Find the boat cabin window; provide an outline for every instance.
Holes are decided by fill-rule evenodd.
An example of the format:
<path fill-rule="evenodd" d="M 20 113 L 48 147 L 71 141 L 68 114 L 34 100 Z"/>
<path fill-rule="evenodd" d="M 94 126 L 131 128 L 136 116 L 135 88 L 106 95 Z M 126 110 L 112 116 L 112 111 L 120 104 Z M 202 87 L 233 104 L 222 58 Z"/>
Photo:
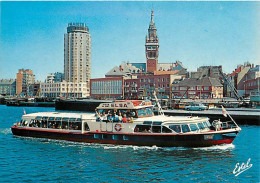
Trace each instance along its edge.
<path fill-rule="evenodd" d="M 69 125 L 68 121 L 62 121 L 62 129 L 68 129 Z"/>
<path fill-rule="evenodd" d="M 173 131 L 168 128 L 164 126 L 162 126 L 162 133 L 173 133 L 171 132 Z"/>
<path fill-rule="evenodd" d="M 150 108 L 142 108 L 137 110 L 138 116 L 138 117 L 142 117 L 151 116 L 153 115 L 152 109 Z"/>
<path fill-rule="evenodd" d="M 72 130 L 81 130 L 81 122 L 69 122 L 69 129 Z"/>
<path fill-rule="evenodd" d="M 161 133 L 162 126 L 161 125 L 159 126 L 152 126 L 152 132 L 155 133 Z"/>
<path fill-rule="evenodd" d="M 49 118 L 45 117 L 43 117 L 40 119 L 38 120 L 41 121 L 42 125 L 42 128 L 47 128 L 47 119 Z M 37 116 L 37 118 L 38 118 L 38 117 Z"/>
<path fill-rule="evenodd" d="M 186 124 L 185 125 L 181 125 L 182 127 L 182 131 L 183 133 L 190 132 L 189 126 Z"/>
<path fill-rule="evenodd" d="M 27 124 L 28 124 L 26 120 L 22 119 L 20 122 L 20 126 L 27 126 Z"/>
<path fill-rule="evenodd" d="M 90 129 L 87 123 L 85 123 L 84 126 L 84 130 L 86 131 L 90 131 Z"/>
<path fill-rule="evenodd" d="M 198 129 L 198 128 L 196 124 L 190 124 L 190 127 L 191 131 L 197 131 Z"/>
<path fill-rule="evenodd" d="M 64 129 L 77 130 L 81 130 L 81 118 L 71 118 L 53 117 L 49 117 L 43 116 L 45 117 L 38 116 L 34 118 L 36 119 L 30 119 L 32 120 L 28 123 L 29 127 L 47 128 L 56 129 Z M 21 124 L 27 125 L 25 123 L 25 122 Z"/>
<path fill-rule="evenodd" d="M 151 125 L 136 125 L 135 130 L 134 128 L 134 132 L 151 132 Z"/>
<path fill-rule="evenodd" d="M 204 125 L 201 123 L 196 124 L 198 125 L 199 129 L 203 130 L 204 129 Z"/>
<path fill-rule="evenodd" d="M 146 108 L 146 113 L 148 116 L 152 116 L 153 114 L 153 112 L 151 108 Z"/>
<path fill-rule="evenodd" d="M 164 133 L 171 133 L 172 131 L 166 127 L 161 125 L 162 123 L 162 121 L 153 121 L 155 122 L 149 121 L 145 121 L 144 120 L 143 125 L 137 125 L 135 129 L 135 132 L 146 132 L 159 133 L 163 132 Z"/>
<path fill-rule="evenodd" d="M 48 128 L 61 129 L 61 121 L 49 121 L 48 124 Z"/>
<path fill-rule="evenodd" d="M 211 123 L 208 121 L 206 121 L 207 126 L 210 128 L 211 127 Z"/>
<path fill-rule="evenodd" d="M 31 119 L 29 123 L 29 127 L 41 127 L 41 125 L 40 121 L 33 119 Z"/>
<path fill-rule="evenodd" d="M 169 128 L 173 130 L 178 133 L 182 132 L 181 131 L 181 129 L 180 125 L 169 125 Z"/>
<path fill-rule="evenodd" d="M 204 127 L 208 127 L 209 128 L 210 127 L 206 121 L 204 123 L 203 121 Z"/>
<path fill-rule="evenodd" d="M 142 109 L 138 109 L 137 112 L 139 117 L 147 116 L 146 115 L 146 111 L 143 107 Z"/>

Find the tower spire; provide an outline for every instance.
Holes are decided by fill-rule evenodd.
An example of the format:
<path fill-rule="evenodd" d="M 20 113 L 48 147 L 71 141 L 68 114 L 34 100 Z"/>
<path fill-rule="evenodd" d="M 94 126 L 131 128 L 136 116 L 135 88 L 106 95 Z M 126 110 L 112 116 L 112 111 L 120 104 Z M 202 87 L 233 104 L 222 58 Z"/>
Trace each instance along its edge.
<path fill-rule="evenodd" d="M 158 61 L 159 51 L 159 41 L 156 31 L 157 33 L 157 30 L 154 21 L 154 12 L 152 9 L 151 14 L 151 21 L 149 25 L 148 32 L 148 36 L 146 36 L 146 42 L 145 46 L 146 50 L 146 71 L 148 72 L 152 72 L 152 73 L 157 70 Z"/>
<path fill-rule="evenodd" d="M 154 22 L 153 18 L 154 14 L 153 15 L 154 11 L 152 9 L 151 14 L 151 22 L 153 23 Z"/>

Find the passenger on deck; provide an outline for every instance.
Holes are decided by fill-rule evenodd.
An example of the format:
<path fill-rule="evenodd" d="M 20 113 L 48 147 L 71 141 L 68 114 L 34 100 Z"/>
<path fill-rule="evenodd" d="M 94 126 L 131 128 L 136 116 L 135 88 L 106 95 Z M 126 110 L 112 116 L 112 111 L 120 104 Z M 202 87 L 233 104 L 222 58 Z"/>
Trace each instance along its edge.
<path fill-rule="evenodd" d="M 109 114 L 107 118 L 108 123 L 109 122 L 113 122 L 113 119 L 112 114 Z"/>
<path fill-rule="evenodd" d="M 133 123 L 134 122 L 133 117 L 131 117 L 130 122 L 131 123 Z"/>
<path fill-rule="evenodd" d="M 127 119 L 127 123 L 130 123 L 131 119 L 129 116 Z"/>
<path fill-rule="evenodd" d="M 119 112 L 118 119 L 119 123 L 120 121 L 121 123 L 123 118 L 121 112 Z"/>
<path fill-rule="evenodd" d="M 151 128 L 150 126 L 148 132 L 151 133 Z"/>
<path fill-rule="evenodd" d="M 106 116 L 105 112 L 103 112 L 102 117 L 102 121 L 107 121 L 107 114 Z"/>
<path fill-rule="evenodd" d="M 50 122 L 49 121 L 48 128 L 51 128 L 52 127 L 52 123 Z"/>
<path fill-rule="evenodd" d="M 127 118 L 125 113 L 122 120 L 124 122 L 122 123 L 127 123 Z"/>
<path fill-rule="evenodd" d="M 98 113 L 96 115 L 96 121 L 101 121 L 101 115 L 102 114 Z"/>
<path fill-rule="evenodd" d="M 112 117 L 114 122 L 118 122 L 119 121 L 119 117 L 116 113 L 115 111 Z"/>

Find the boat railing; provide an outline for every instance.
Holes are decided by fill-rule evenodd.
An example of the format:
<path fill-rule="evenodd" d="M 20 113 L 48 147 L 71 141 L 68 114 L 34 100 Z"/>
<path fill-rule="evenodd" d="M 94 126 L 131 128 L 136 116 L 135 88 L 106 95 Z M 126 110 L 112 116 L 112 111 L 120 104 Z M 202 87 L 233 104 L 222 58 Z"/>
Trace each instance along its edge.
<path fill-rule="evenodd" d="M 221 127 L 223 129 L 229 129 L 236 128 L 236 126 L 233 121 L 225 121 L 227 122 L 222 122 Z"/>

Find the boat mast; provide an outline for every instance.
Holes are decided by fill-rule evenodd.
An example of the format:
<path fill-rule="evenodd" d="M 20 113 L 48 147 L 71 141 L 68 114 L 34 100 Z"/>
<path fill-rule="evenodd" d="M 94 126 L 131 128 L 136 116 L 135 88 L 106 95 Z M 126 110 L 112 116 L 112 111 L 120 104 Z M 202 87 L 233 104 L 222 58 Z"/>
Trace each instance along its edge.
<path fill-rule="evenodd" d="M 158 114 L 160 115 L 164 115 L 164 113 L 158 100 L 156 93 L 156 91 L 154 91 L 154 94 L 153 92 L 156 102 L 156 103 L 158 107 Z"/>

